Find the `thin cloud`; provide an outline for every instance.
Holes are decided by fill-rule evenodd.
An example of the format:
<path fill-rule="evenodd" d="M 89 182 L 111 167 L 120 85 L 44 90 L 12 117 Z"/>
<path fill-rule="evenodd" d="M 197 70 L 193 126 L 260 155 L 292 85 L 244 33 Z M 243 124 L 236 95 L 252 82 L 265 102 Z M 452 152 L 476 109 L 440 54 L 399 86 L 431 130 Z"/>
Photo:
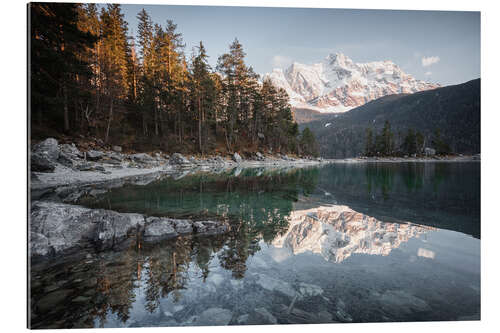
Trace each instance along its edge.
<path fill-rule="evenodd" d="M 429 71 L 424 73 L 426 74 L 424 75 L 428 76 L 432 75 L 432 72 Z"/>
<path fill-rule="evenodd" d="M 290 57 L 278 55 L 275 55 L 272 59 L 272 63 L 273 67 L 284 68 L 291 64 L 292 63 L 292 59 Z"/>
<path fill-rule="evenodd" d="M 421 62 L 423 67 L 426 67 L 434 64 L 439 62 L 440 60 L 439 56 L 431 56 L 429 57 L 422 57 Z"/>

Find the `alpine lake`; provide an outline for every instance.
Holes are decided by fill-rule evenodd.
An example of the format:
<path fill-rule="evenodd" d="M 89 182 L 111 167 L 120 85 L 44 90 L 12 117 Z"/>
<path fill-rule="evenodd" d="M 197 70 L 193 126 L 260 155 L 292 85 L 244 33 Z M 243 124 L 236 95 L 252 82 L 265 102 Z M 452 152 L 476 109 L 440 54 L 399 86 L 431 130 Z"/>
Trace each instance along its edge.
<path fill-rule="evenodd" d="M 145 185 L 129 185 L 110 189 L 98 196 L 81 198 L 78 204 L 88 207 L 166 217 L 226 221 L 230 227 L 227 233 L 205 237 L 189 235 L 154 243 L 135 242 L 123 249 L 100 252 L 87 251 L 32 265 L 30 287 L 32 328 L 139 327 L 211 325 L 284 324 L 370 322 L 480 320 L 480 162 L 416 162 L 410 163 L 337 163 L 320 166 L 272 170 L 264 168 L 235 169 L 217 174 L 202 172 L 181 176 L 170 176 Z"/>

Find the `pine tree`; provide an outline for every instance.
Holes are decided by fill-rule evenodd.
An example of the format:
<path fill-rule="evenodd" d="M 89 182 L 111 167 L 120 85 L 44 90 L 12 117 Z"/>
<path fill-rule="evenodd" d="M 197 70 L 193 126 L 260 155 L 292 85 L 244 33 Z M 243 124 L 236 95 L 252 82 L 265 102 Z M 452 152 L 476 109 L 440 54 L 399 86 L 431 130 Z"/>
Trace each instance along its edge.
<path fill-rule="evenodd" d="M 107 123 L 105 135 L 105 142 L 108 141 L 112 122 L 114 109 L 116 105 L 116 101 L 125 97 L 128 90 L 128 86 L 127 77 L 129 60 L 127 58 L 128 43 L 127 36 L 127 23 L 124 19 L 124 15 L 119 4 L 108 4 L 106 9 L 103 8 L 101 13 L 102 31 L 102 38 L 103 66 L 102 70 L 106 78 L 105 82 L 104 89 L 109 101 L 108 110 Z"/>
<path fill-rule="evenodd" d="M 374 154 L 374 147 L 373 136 L 373 132 L 371 128 L 367 128 L 366 131 L 365 151 L 365 155 L 368 156 L 373 156 Z"/>
<path fill-rule="evenodd" d="M 76 103 L 78 92 L 78 76 L 88 74 L 88 65 L 80 55 L 84 53 L 87 47 L 91 46 L 94 41 L 93 35 L 78 28 L 79 12 L 81 5 L 65 3 L 29 3 L 31 23 L 30 57 L 31 110 L 41 125 L 45 115 L 60 124 L 59 119 L 63 119 L 61 129 L 68 133 L 71 126 L 70 103 L 73 99 Z M 63 114 L 58 113 L 62 108 Z"/>

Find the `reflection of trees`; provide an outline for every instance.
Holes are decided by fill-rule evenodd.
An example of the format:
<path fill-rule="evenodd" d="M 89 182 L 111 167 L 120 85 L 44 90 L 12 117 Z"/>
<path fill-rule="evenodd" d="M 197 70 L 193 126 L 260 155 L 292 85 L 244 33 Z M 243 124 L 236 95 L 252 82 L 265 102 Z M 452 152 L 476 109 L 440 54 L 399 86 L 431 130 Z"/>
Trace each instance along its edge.
<path fill-rule="evenodd" d="M 389 194 L 392 189 L 394 181 L 394 171 L 392 168 L 385 166 L 381 166 L 377 164 L 367 164 L 365 169 L 366 179 L 368 185 L 369 193 L 373 193 L 374 190 L 380 189 L 380 190 L 385 201 L 389 199 Z"/>
<path fill-rule="evenodd" d="M 270 173 L 258 170 L 244 170 L 236 177 L 205 175 L 184 178 L 173 182 L 160 182 L 143 187 L 131 187 L 115 189 L 93 204 L 98 208 L 102 201 L 107 209 L 140 211 L 157 216 L 188 216 L 192 218 L 213 218 L 227 220 L 230 226 L 228 234 L 207 237 L 184 236 L 154 244 L 143 244 L 139 239 L 123 251 L 101 253 L 99 259 L 86 265 L 85 259 L 69 264 L 84 265 L 83 269 L 66 278 L 88 281 L 94 278 L 97 283 L 77 293 L 89 295 L 90 301 L 82 303 L 74 303 L 59 310 L 58 318 L 51 317 L 45 323 L 59 321 L 61 327 L 92 327 L 95 321 L 103 327 L 110 313 L 114 313 L 123 323 L 129 319 L 131 307 L 136 298 L 136 289 L 141 285 L 144 289 L 146 310 L 151 313 L 157 311 L 161 299 L 171 295 L 174 301 L 181 297 L 180 290 L 185 288 L 189 281 L 188 270 L 192 264 L 199 268 L 203 282 L 210 275 L 210 263 L 216 255 L 222 268 L 229 270 L 235 278 L 243 278 L 247 269 L 246 260 L 260 250 L 259 241 L 270 243 L 276 236 L 287 232 L 289 224 L 288 218 L 299 195 L 307 195 L 313 192 L 317 183 L 318 169 L 300 170 Z M 34 302 L 45 295 L 42 287 L 39 293 L 34 293 Z M 44 321 L 39 321 L 39 327 L 44 327 Z M 44 277 L 44 272 L 40 270 L 39 275 Z M 120 209 L 122 203 L 126 209 Z M 75 318 L 78 313 L 82 318 Z"/>

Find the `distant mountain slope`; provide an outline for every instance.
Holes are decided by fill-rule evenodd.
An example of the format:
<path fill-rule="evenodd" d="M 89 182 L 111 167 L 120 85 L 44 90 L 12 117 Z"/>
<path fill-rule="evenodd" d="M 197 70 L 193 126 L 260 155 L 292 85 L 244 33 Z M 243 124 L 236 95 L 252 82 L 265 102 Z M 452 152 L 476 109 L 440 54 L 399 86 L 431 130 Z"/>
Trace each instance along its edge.
<path fill-rule="evenodd" d="M 480 153 L 480 78 L 462 84 L 444 87 L 412 94 L 401 94 L 386 96 L 370 102 L 343 114 L 325 115 L 321 119 L 300 125 L 301 128 L 308 127 L 314 132 L 318 140 L 322 156 L 332 158 L 338 158 L 358 156 L 364 154 L 366 129 L 370 127 L 376 132 L 380 131 L 386 120 L 390 122 L 396 141 L 402 142 L 408 128 L 421 131 L 425 138 L 428 147 L 436 129 L 440 130 L 442 138 L 450 145 L 453 152 L 467 154 Z"/>
<path fill-rule="evenodd" d="M 342 53 L 328 55 L 323 61 L 310 65 L 302 64 L 295 62 L 286 69 L 274 69 L 272 73 L 265 74 L 264 79 L 269 78 L 275 86 L 285 89 L 289 95 L 291 104 L 296 108 L 309 109 L 327 113 L 336 112 L 344 112 L 386 95 L 402 93 L 412 93 L 439 87 L 439 85 L 418 80 L 402 71 L 400 67 L 391 61 L 377 61 L 366 63 L 355 63 Z"/>
<path fill-rule="evenodd" d="M 321 113 L 318 111 L 308 109 L 296 108 L 292 108 L 294 119 L 298 124 L 307 123 L 312 121 L 319 120 L 325 118 L 326 114 Z"/>

